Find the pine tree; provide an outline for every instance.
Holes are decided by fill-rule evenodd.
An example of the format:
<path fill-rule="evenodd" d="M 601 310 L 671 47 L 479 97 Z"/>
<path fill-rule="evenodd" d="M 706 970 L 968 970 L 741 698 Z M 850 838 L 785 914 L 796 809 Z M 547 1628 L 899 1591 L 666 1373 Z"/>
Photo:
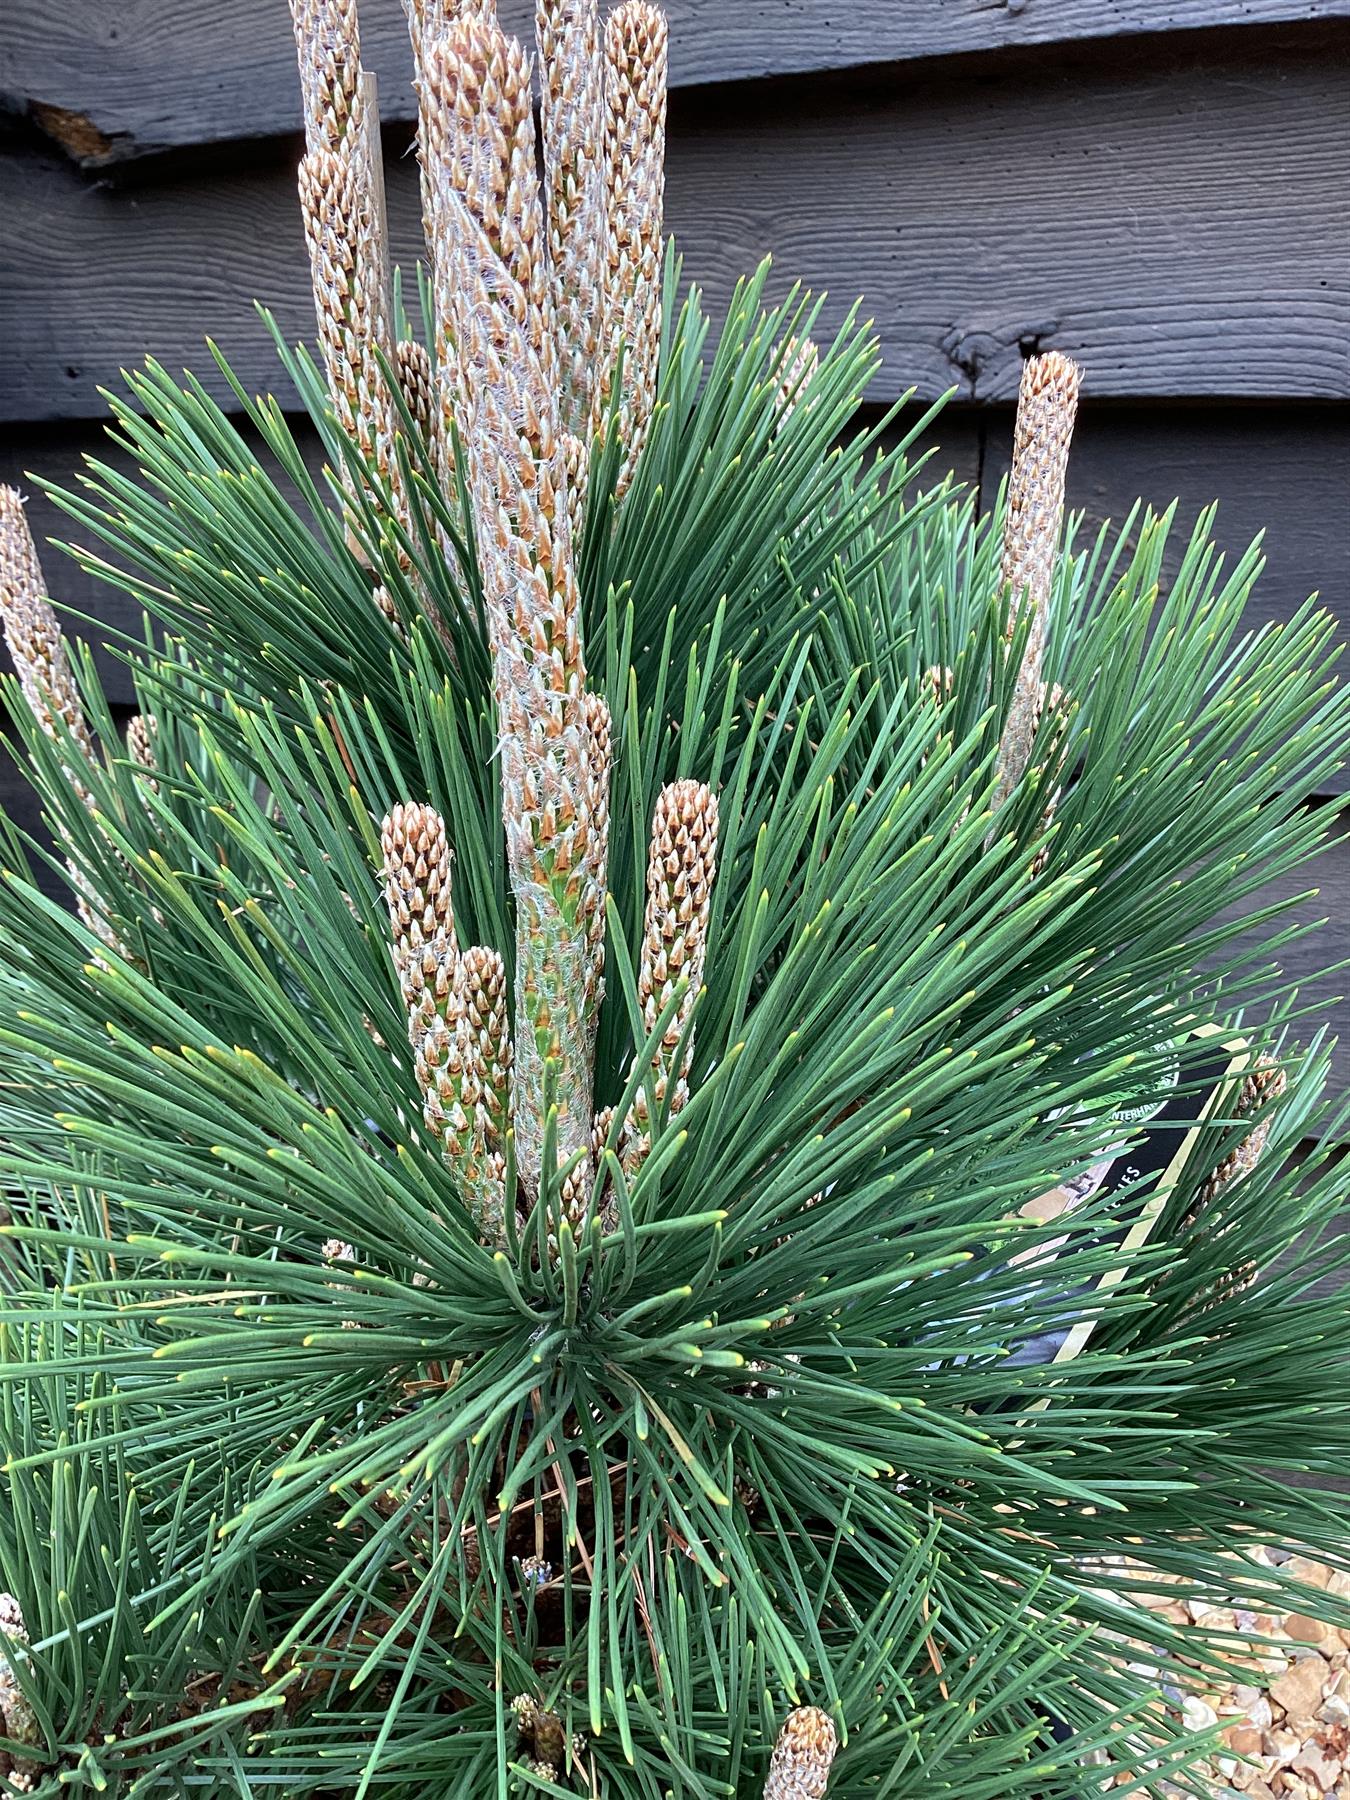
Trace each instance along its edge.
<path fill-rule="evenodd" d="M 298 181 L 316 300 L 318 359 L 272 335 L 327 460 L 312 471 L 278 401 L 233 388 L 241 420 L 152 362 L 130 377 L 109 429 L 137 472 L 95 459 L 61 503 L 89 542 L 70 553 L 145 608 L 145 638 L 120 644 L 140 710 L 121 737 L 84 646 L 67 644 L 16 494 L 0 494 L 0 574 L 14 740 L 46 812 L 48 841 L 0 822 L 3 1502 L 0 1506 L 0 1768 L 9 1792 L 407 1797 L 564 1793 L 623 1800 L 901 1796 L 1045 1800 L 1182 1777 L 1198 1753 L 1156 1696 L 1222 1666 L 1232 1644 L 1136 1604 L 1162 1576 L 1186 1594 L 1335 1608 L 1255 1553 L 1276 1544 L 1347 1566 L 1333 1485 L 1350 1448 L 1344 1308 L 1310 1281 L 1310 1246 L 1340 1203 L 1326 1044 L 1277 966 L 1294 925 L 1266 888 L 1313 857 L 1335 822 L 1326 787 L 1350 740 L 1329 618 L 1310 604 L 1281 627 L 1243 624 L 1260 550 L 1223 563 L 1206 514 L 1181 546 L 1170 510 L 1085 539 L 1063 506 L 1080 371 L 1054 352 L 1026 363 L 1007 499 L 985 520 L 950 482 L 927 484 L 914 445 L 934 415 L 856 428 L 877 348 L 855 316 L 826 344 L 808 295 L 770 303 L 766 268 L 738 286 L 718 337 L 662 239 L 666 24 L 645 1 L 539 0 L 542 181 L 529 59 L 485 5 L 410 0 L 427 261 L 413 323 L 385 246 L 377 115 L 352 0 L 292 0 L 307 139 Z M 1154 1131 L 1185 1148 L 1151 1184 L 1096 1181 Z M 1193 1048 L 1229 1045 L 1218 1076 Z"/>

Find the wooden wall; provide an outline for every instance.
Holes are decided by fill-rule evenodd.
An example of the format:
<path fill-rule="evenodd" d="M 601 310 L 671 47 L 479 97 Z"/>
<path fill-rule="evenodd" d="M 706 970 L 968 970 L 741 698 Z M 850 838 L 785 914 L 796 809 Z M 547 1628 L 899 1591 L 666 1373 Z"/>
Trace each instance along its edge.
<path fill-rule="evenodd" d="M 1314 588 L 1343 616 L 1350 604 L 1350 0 L 666 0 L 673 30 L 668 219 L 715 308 L 736 276 L 771 251 L 781 274 L 829 289 L 827 325 L 861 292 L 886 356 L 869 405 L 907 391 L 957 394 L 937 433 L 946 459 L 987 498 L 1004 468 L 1021 359 L 1040 346 L 1069 350 L 1088 370 L 1069 497 L 1096 518 L 1120 514 L 1136 495 L 1180 502 L 1184 517 L 1218 496 L 1221 534 L 1237 549 L 1263 524 L 1271 564 L 1259 590 L 1262 615 L 1284 617 Z M 0 479 L 66 474 L 99 439 L 100 388 L 147 354 L 209 374 L 202 338 L 210 332 L 249 385 L 275 384 L 275 364 L 251 302 L 264 297 L 292 337 L 313 330 L 295 191 L 300 119 L 286 0 L 62 0 L 7 0 L 0 35 Z M 361 0 L 366 60 L 380 75 L 391 227 L 397 257 L 412 265 L 418 217 L 406 35 L 398 0 Z M 1324 857 L 1308 916 L 1331 915 L 1331 929 L 1288 953 L 1291 971 L 1350 955 L 1350 850 Z M 50 556 L 59 595 L 103 618 L 126 617 L 119 596 L 87 588 Z M 533 0 L 499 0 L 508 29 L 528 30 Z M 1343 1027 L 1350 1015 L 1324 984 L 1315 991 Z M 38 530 L 58 529 L 39 501 Z"/>

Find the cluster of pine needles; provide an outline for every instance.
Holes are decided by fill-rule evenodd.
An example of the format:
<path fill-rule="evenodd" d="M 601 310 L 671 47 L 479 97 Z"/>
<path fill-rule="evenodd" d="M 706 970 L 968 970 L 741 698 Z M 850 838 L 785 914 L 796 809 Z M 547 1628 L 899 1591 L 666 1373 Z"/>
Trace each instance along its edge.
<path fill-rule="evenodd" d="M 1347 1567 L 1336 1481 L 1350 1467 L 1350 1323 L 1319 1277 L 1350 1259 L 1327 1230 L 1340 1202 L 1326 1042 L 1280 971 L 1297 872 L 1332 832 L 1350 700 L 1333 682 L 1334 623 L 1311 603 L 1282 625 L 1243 622 L 1260 563 L 1145 509 L 1089 539 L 1064 508 L 1080 371 L 1056 352 L 1025 364 L 1009 489 L 987 519 L 914 450 L 933 413 L 857 424 L 878 351 L 856 315 L 819 343 L 820 303 L 746 279 L 716 333 L 662 234 L 667 27 L 646 0 L 539 0 L 539 152 L 532 65 L 487 4 L 410 0 L 426 252 L 415 302 L 388 264 L 377 111 L 352 0 L 293 0 L 307 141 L 298 182 L 316 299 L 318 357 L 273 337 L 297 401 L 249 396 L 216 356 L 232 409 L 151 362 L 111 401 L 114 456 L 56 495 L 85 541 L 62 547 L 144 609 L 144 638 L 114 641 L 140 709 L 120 732 L 86 646 L 64 636 L 16 492 L 0 492 L 0 576 L 13 739 L 46 817 L 41 841 L 0 819 L 0 1172 L 0 1774 L 6 1793 L 771 1800 L 1047 1800 L 1180 1783 L 1207 1747 L 1171 1724 L 1160 1689 L 1222 1668 L 1237 1646 L 1137 1605 L 1153 1571 L 1259 1611 L 1326 1608 L 1254 1552 L 1278 1544 Z M 1163 1099 L 1182 1158 L 1145 1190 L 1078 1178 L 1131 1152 Z M 1206 1034 L 1238 1046 L 1230 1080 L 1198 1079 L 1185 1047 Z M 291 429 L 297 406 L 320 436 L 320 463 Z"/>

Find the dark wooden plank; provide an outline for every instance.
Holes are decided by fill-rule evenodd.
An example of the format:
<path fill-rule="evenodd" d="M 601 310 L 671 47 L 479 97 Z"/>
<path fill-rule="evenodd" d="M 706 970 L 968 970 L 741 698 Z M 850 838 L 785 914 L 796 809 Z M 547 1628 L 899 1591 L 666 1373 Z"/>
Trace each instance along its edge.
<path fill-rule="evenodd" d="M 934 486 L 949 472 L 972 493 L 978 493 L 985 456 L 986 427 L 983 409 L 951 405 L 940 414 L 934 424 L 921 436 L 909 453 L 911 463 L 924 456 L 928 457 L 915 480 L 922 489 Z M 860 421 L 871 422 L 871 408 L 862 408 L 859 414 Z M 907 415 L 902 413 L 897 423 L 898 429 L 905 429 Z"/>
<path fill-rule="evenodd" d="M 99 167 L 189 145 L 291 132 L 300 125 L 287 8 L 278 0 L 243 0 L 225 9 L 202 0 L 116 0 L 96 7 L 90 0 L 9 0 L 0 52 L 0 91 L 15 109 L 25 108 L 84 167 Z M 1205 30 L 1279 26 L 1350 16 L 1350 0 L 1069 0 L 1029 5 L 1023 0 L 994 5 L 982 0 L 785 0 L 664 0 L 672 35 L 671 80 L 676 88 L 783 75 L 850 69 L 965 54 Z M 379 78 L 386 119 L 414 116 L 408 37 L 400 0 L 362 0 L 363 57 Z M 506 29 L 529 39 L 533 31 L 534 0 L 501 0 L 500 13 Z"/>
<path fill-rule="evenodd" d="M 1069 506 L 1084 512 L 1087 532 L 1110 519 L 1121 521 L 1139 496 L 1158 509 L 1178 501 L 1175 554 L 1179 555 L 1198 512 L 1213 501 L 1220 503 L 1215 536 L 1234 557 L 1261 531 L 1268 564 L 1253 594 L 1253 608 L 1260 619 L 1287 620 L 1313 592 L 1350 629 L 1350 410 L 1340 406 L 1275 409 L 1242 406 L 1202 408 L 1094 406 L 1090 387 L 1083 401 L 1070 460 L 1068 491 Z M 988 437 L 982 475 L 982 502 L 988 506 L 1007 471 L 1012 431 L 1012 410 L 997 407 L 986 414 Z"/>
<path fill-rule="evenodd" d="M 1282 949 L 1277 959 L 1286 979 L 1298 982 L 1300 1003 L 1309 1010 L 1305 1019 L 1298 1023 L 1293 1036 L 1306 1044 L 1324 1023 L 1339 1041 L 1332 1058 L 1331 1090 L 1340 1095 L 1350 1082 L 1350 969 L 1328 973 L 1332 966 L 1350 957 L 1350 846 L 1343 842 L 1326 848 L 1314 862 L 1269 884 L 1261 895 L 1241 906 L 1243 916 L 1268 899 L 1299 899 L 1289 917 L 1311 930 Z M 1262 928 L 1261 936 L 1268 935 L 1269 926 Z"/>
<path fill-rule="evenodd" d="M 1218 539 L 1235 554 L 1262 528 L 1268 562 L 1252 600 L 1254 618 L 1286 620 L 1313 590 L 1350 631 L 1350 413 L 1341 407 L 1125 407 L 1094 404 L 1090 392 L 1083 405 L 1070 468 L 1069 503 L 1085 512 L 1088 529 L 1109 519 L 1122 519 L 1137 496 L 1160 506 L 1178 500 L 1178 545 L 1201 507 L 1219 500 Z M 30 493 L 30 515 L 57 598 L 120 629 L 137 629 L 134 607 L 116 589 L 90 579 L 44 540 L 79 536 L 71 522 L 33 485 L 30 475 L 69 483 L 86 451 L 118 462 L 99 424 L 84 422 L 13 427 L 0 433 L 0 480 Z M 1011 409 L 951 406 L 919 446 L 934 449 L 925 480 L 951 468 L 963 482 L 981 484 L 988 505 L 1006 468 L 1012 424 Z M 109 692 L 118 701 L 131 698 L 119 667 L 105 660 Z M 303 422 L 292 422 L 317 467 L 318 443 Z"/>
<path fill-rule="evenodd" d="M 779 290 L 795 275 L 830 293 L 823 328 L 829 331 L 858 292 L 875 318 L 886 358 L 873 398 L 910 387 L 992 401 L 1014 394 L 1024 348 L 1052 344 L 1081 356 L 1097 397 L 1172 395 L 1276 397 L 1350 396 L 1350 255 L 1332 222 L 1350 197 L 1350 134 L 1327 129 L 1343 102 L 1343 69 L 1317 56 L 1269 54 L 1262 62 L 1170 67 L 1122 80 L 1104 72 L 1047 87 L 1031 105 L 1023 78 L 913 85 L 860 110 L 845 94 L 784 116 L 772 93 L 672 133 L 668 219 L 715 312 L 723 306 L 734 278 L 772 251 Z M 263 296 L 293 338 L 314 330 L 291 166 L 233 170 L 124 190 L 89 187 L 66 165 L 0 158 L 0 214 L 10 225 L 0 258 L 0 418 L 72 417 L 98 411 L 97 386 L 146 353 L 207 369 L 201 336 L 211 330 L 248 385 L 272 385 L 276 366 L 250 301 Z M 387 168 L 394 252 L 406 266 L 416 255 L 420 216 L 413 159 L 399 156 Z"/>
<path fill-rule="evenodd" d="M 1164 581 L 1174 572 L 1198 513 L 1214 501 L 1220 503 L 1214 535 L 1231 560 L 1263 531 L 1266 566 L 1253 591 L 1249 614 L 1253 622 L 1287 621 L 1313 592 L 1341 624 L 1341 642 L 1350 642 L 1350 411 L 1343 407 L 1276 409 L 1240 406 L 1209 408 L 1093 406 L 1090 394 L 1082 407 L 1070 462 L 1067 500 L 1084 514 L 1084 532 L 1091 533 L 1108 520 L 1123 521 L 1137 497 L 1159 509 L 1176 500 L 1177 515 L 1164 568 Z M 1013 413 L 1000 407 L 989 411 L 987 449 L 982 468 L 982 503 L 990 505 L 1007 470 Z M 1329 791 L 1350 790 L 1350 771 L 1341 771 Z"/>
<path fill-rule="evenodd" d="M 27 500 L 27 513 L 53 599 L 76 616 L 66 615 L 66 629 L 93 642 L 106 695 L 113 705 L 130 705 L 135 698 L 125 666 L 108 650 L 100 629 L 142 637 L 142 613 L 120 588 L 90 576 L 56 543 L 88 543 L 90 537 L 37 484 L 43 480 L 72 487 L 86 453 L 129 472 L 133 461 L 111 444 L 98 423 L 77 422 L 20 427 L 0 432 L 0 484 L 18 487 Z M 978 486 L 984 439 L 983 422 L 973 409 L 952 409 L 917 445 L 914 454 L 934 452 L 924 484 L 949 470 L 970 489 Z M 325 461 L 318 436 L 302 414 L 291 418 L 291 428 L 310 468 L 317 473 Z M 288 495 L 295 491 L 251 432 L 254 450 Z M 0 669 L 9 665 L 0 642 Z"/>

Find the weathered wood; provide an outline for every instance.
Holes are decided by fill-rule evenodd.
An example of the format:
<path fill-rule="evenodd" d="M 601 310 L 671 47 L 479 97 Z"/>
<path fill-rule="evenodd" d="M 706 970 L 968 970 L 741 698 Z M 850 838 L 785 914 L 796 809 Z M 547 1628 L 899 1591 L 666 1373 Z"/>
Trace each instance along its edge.
<path fill-rule="evenodd" d="M 1254 408 L 1119 407 L 1096 404 L 1090 386 L 1082 408 L 1069 475 L 1069 503 L 1085 511 L 1089 528 L 1109 518 L 1122 519 L 1137 495 L 1159 505 L 1178 499 L 1178 541 L 1202 506 L 1220 501 L 1216 535 L 1235 554 L 1263 527 L 1268 564 L 1253 595 L 1254 619 L 1286 620 L 1314 589 L 1350 632 L 1350 507 L 1345 506 L 1345 469 L 1350 466 L 1350 412 L 1340 407 Z M 29 513 L 57 598 L 121 630 L 138 630 L 134 607 L 118 590 L 89 579 L 45 540 L 80 535 L 28 477 L 70 483 L 85 451 L 122 464 L 97 422 L 10 427 L 0 432 L 0 482 L 17 485 L 30 495 Z M 1006 466 L 1013 419 L 1009 409 L 954 406 L 946 410 L 924 442 L 933 446 L 932 474 L 952 469 L 963 482 L 982 482 L 983 501 L 989 505 Z M 120 668 L 108 661 L 104 671 L 114 700 L 131 699 Z M 315 467 L 321 460 L 315 436 L 302 422 L 292 423 Z"/>
<path fill-rule="evenodd" d="M 823 328 L 829 331 L 859 292 L 876 321 L 886 359 L 872 397 L 958 388 L 966 398 L 1010 398 L 1026 347 L 1053 344 L 1082 357 L 1096 395 L 1350 396 L 1350 257 L 1331 221 L 1350 199 L 1350 134 L 1327 130 L 1343 99 L 1342 69 L 1315 56 L 1269 54 L 1259 65 L 1177 66 L 1123 81 L 1100 71 L 1028 97 L 1024 78 L 923 84 L 860 112 L 847 95 L 784 116 L 774 94 L 671 135 L 668 216 L 687 263 L 718 312 L 736 276 L 773 251 L 779 290 L 795 275 L 830 293 Z M 292 166 L 242 169 L 125 190 L 89 188 L 67 165 L 1 158 L 0 418 L 73 417 L 99 410 L 96 388 L 146 352 L 211 373 L 201 339 L 210 330 L 250 387 L 274 385 L 277 367 L 250 300 L 264 297 L 291 338 L 314 333 Z M 394 253 L 407 267 L 416 256 L 420 216 L 414 163 L 402 155 L 387 168 Z"/>
<path fill-rule="evenodd" d="M 25 108 L 81 166 L 99 167 L 185 146 L 298 131 L 300 115 L 287 11 L 281 0 L 241 0 L 226 9 L 200 0 L 112 0 L 96 7 L 90 0 L 9 0 L 0 52 L 0 92 L 13 108 Z M 1070 0 L 991 5 L 981 0 L 737 0 L 665 0 L 672 29 L 671 80 L 676 88 L 783 75 L 858 68 L 982 52 L 1225 28 L 1284 26 L 1350 16 L 1350 0 Z M 386 120 L 414 117 L 407 29 L 399 0 L 362 0 L 363 57 L 380 80 Z M 532 37 L 534 0 L 501 0 L 500 14 L 508 31 Z"/>
<path fill-rule="evenodd" d="M 1281 950 L 1277 960 L 1286 978 L 1299 984 L 1299 1004 L 1308 1010 L 1293 1032 L 1296 1040 L 1306 1043 L 1325 1022 L 1339 1042 L 1332 1059 L 1332 1088 L 1343 1093 L 1350 1082 L 1350 988 L 1345 968 L 1328 974 L 1329 967 L 1347 956 L 1347 921 L 1350 917 L 1350 847 L 1344 841 L 1327 847 L 1312 864 L 1276 880 L 1240 909 L 1244 915 L 1269 899 L 1293 899 L 1307 894 L 1292 910 L 1290 919 L 1313 928 Z M 1346 816 L 1340 814 L 1340 830 L 1345 830 Z"/>
<path fill-rule="evenodd" d="M 1068 504 L 1084 514 L 1086 532 L 1111 519 L 1122 521 L 1137 496 L 1159 509 L 1176 499 L 1179 507 L 1169 574 L 1199 511 L 1214 501 L 1220 504 L 1214 535 L 1234 558 L 1262 531 L 1267 565 L 1252 601 L 1261 619 L 1287 620 L 1314 591 L 1350 632 L 1350 507 L 1347 503 L 1347 470 L 1350 466 L 1350 411 L 1339 407 L 1272 410 L 1243 407 L 1198 410 L 1175 407 L 1126 408 L 1094 405 L 1090 369 L 1069 463 Z M 987 412 L 987 448 L 982 467 L 982 504 L 990 505 L 1007 470 L 1012 432 L 1012 411 L 1001 408 Z"/>
<path fill-rule="evenodd" d="M 1251 598 L 1253 621 L 1287 621 L 1313 592 L 1341 624 L 1341 643 L 1350 642 L 1350 510 L 1346 471 L 1350 464 L 1350 412 L 1338 407 L 1275 411 L 1246 407 L 1201 410 L 1153 406 L 1146 408 L 1094 407 L 1089 384 L 1069 463 L 1068 504 L 1083 513 L 1085 534 L 1109 520 L 1123 521 L 1138 496 L 1159 509 L 1177 500 L 1177 519 L 1164 565 L 1164 580 L 1171 579 L 1199 511 L 1217 500 L 1216 540 L 1233 559 L 1262 531 L 1267 563 Z M 988 439 L 982 466 L 982 504 L 991 505 L 1008 466 L 1013 414 L 999 407 L 987 413 Z M 1350 789 L 1350 769 L 1328 782 L 1328 792 Z"/>

